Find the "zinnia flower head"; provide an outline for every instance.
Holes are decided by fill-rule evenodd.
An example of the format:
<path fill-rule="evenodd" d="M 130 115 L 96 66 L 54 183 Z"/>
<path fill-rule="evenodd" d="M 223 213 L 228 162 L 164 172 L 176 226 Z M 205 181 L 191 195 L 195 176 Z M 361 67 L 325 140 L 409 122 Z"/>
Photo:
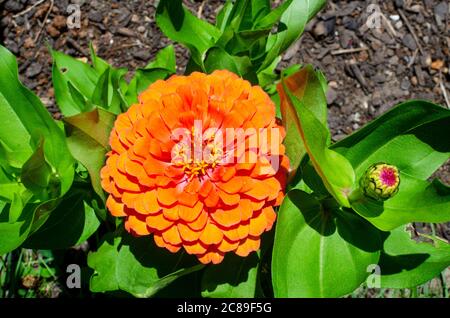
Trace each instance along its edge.
<path fill-rule="evenodd" d="M 139 104 L 132 105 L 127 112 L 118 116 L 110 137 L 111 150 L 107 155 L 107 161 L 101 172 L 102 186 L 108 194 L 107 207 L 113 216 L 125 218 L 125 228 L 135 236 L 152 235 L 156 244 L 174 253 L 183 248 L 187 253 L 196 255 L 202 263 L 221 263 L 226 252 L 233 252 L 243 257 L 259 249 L 261 234 L 271 229 L 276 217 L 273 207 L 281 204 L 289 163 L 282 144 L 285 130 L 276 123 L 274 104 L 264 91 L 228 71 L 216 71 L 209 75 L 195 72 L 188 76 L 173 76 L 166 81 L 158 80 L 139 96 Z"/>
<path fill-rule="evenodd" d="M 361 184 L 363 191 L 365 195 L 379 201 L 384 201 L 394 196 L 398 192 L 400 183 L 400 178 L 398 169 L 395 166 L 383 163 L 378 163 L 369 167 L 366 171 L 364 175 L 361 180 Z"/>

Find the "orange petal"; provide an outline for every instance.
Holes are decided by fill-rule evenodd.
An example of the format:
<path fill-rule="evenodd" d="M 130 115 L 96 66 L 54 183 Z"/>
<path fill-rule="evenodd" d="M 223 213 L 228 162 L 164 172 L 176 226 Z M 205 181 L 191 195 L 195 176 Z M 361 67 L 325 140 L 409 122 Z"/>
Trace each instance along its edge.
<path fill-rule="evenodd" d="M 165 207 L 162 209 L 164 217 L 168 220 L 174 221 L 178 221 L 179 219 L 179 210 L 181 206 L 176 204 L 174 206 L 170 207 Z"/>
<path fill-rule="evenodd" d="M 268 224 L 267 225 L 267 220 L 265 215 L 266 214 L 261 211 L 256 216 L 251 219 L 250 218 L 249 231 L 249 235 L 256 236 L 254 237 L 259 237 L 265 230 Z"/>
<path fill-rule="evenodd" d="M 245 222 L 247 223 L 241 223 L 236 229 L 239 239 L 244 239 L 248 236 L 249 232 L 249 222 Z"/>
<path fill-rule="evenodd" d="M 212 188 L 208 196 L 204 199 L 204 203 L 206 207 L 208 207 L 212 208 L 216 207 L 219 201 L 219 197 L 218 193 L 216 189 Z"/>
<path fill-rule="evenodd" d="M 150 232 L 147 227 L 147 224 L 143 221 L 139 220 L 136 216 L 130 215 L 125 222 L 125 227 L 127 231 L 135 234 L 138 235 L 142 236 L 150 234 Z"/>
<path fill-rule="evenodd" d="M 195 206 L 195 205 L 198 201 L 198 197 L 196 193 L 195 194 L 189 193 L 184 190 L 184 191 L 179 194 L 177 200 L 178 198 L 178 202 L 186 206 L 191 207 Z"/>
<path fill-rule="evenodd" d="M 175 253 L 179 251 L 181 247 L 181 245 L 173 245 L 169 243 L 167 243 L 163 240 L 162 236 L 155 233 L 154 236 L 154 240 L 157 246 L 162 247 L 160 248 L 165 248 L 170 251 L 170 252 Z"/>
<path fill-rule="evenodd" d="M 217 223 L 221 226 L 226 227 L 228 228 L 238 224 L 241 222 L 241 209 L 239 205 L 236 206 L 236 207 L 225 210 L 219 209 L 210 214 L 216 223 Z"/>
<path fill-rule="evenodd" d="M 187 222 L 192 222 L 198 218 L 203 209 L 203 203 L 199 201 L 198 200 L 194 207 L 188 207 L 183 205 L 179 205 L 179 217 L 183 220 Z"/>
<path fill-rule="evenodd" d="M 271 229 L 275 221 L 277 216 L 275 212 L 274 211 L 273 207 L 267 207 L 263 209 L 263 212 L 266 218 L 267 224 L 266 229 L 264 230 L 268 231 Z"/>
<path fill-rule="evenodd" d="M 220 198 L 225 205 L 232 206 L 238 204 L 240 200 L 240 195 L 238 194 L 229 194 L 219 189 L 218 191 L 219 195 Z"/>
<path fill-rule="evenodd" d="M 106 205 L 111 214 L 116 217 L 122 217 L 127 215 L 124 211 L 124 204 L 115 200 L 115 198 L 111 195 L 109 195 L 106 202 Z"/>
<path fill-rule="evenodd" d="M 203 263 L 204 264 L 208 264 L 210 263 L 217 264 L 221 263 L 224 257 L 224 253 L 217 251 L 218 252 L 214 252 L 210 251 L 212 252 L 208 252 L 201 256 L 198 256 L 199 261 Z"/>
<path fill-rule="evenodd" d="M 209 179 L 208 179 L 204 181 L 199 191 L 199 195 L 203 198 L 206 198 L 212 189 L 213 187 L 213 185 Z"/>
<path fill-rule="evenodd" d="M 268 196 L 267 189 L 265 186 L 264 182 L 260 181 L 261 182 L 255 182 L 252 189 L 249 191 L 245 192 L 245 194 L 254 198 L 258 200 L 263 200 L 267 198 Z"/>
<path fill-rule="evenodd" d="M 196 242 L 202 233 L 201 231 L 195 231 L 190 228 L 185 224 L 183 223 L 178 223 L 177 225 L 179 234 L 180 234 L 181 239 L 185 242 Z"/>
<path fill-rule="evenodd" d="M 173 225 L 173 226 L 166 230 L 162 232 L 162 237 L 165 242 L 174 245 L 178 245 L 182 243 L 182 241 L 179 234 L 178 229 L 176 225 Z"/>
<path fill-rule="evenodd" d="M 260 245 L 260 239 L 258 238 L 247 237 L 243 242 L 241 242 L 235 252 L 238 256 L 244 257 L 248 256 L 251 252 L 256 251 L 259 249 Z"/>
<path fill-rule="evenodd" d="M 228 252 L 234 251 L 239 245 L 239 241 L 230 241 L 227 239 L 225 237 L 217 247 L 218 250 L 225 253 Z"/>
<path fill-rule="evenodd" d="M 186 224 L 191 228 L 191 229 L 195 231 L 199 231 L 204 229 L 208 220 L 208 215 L 203 209 L 199 216 L 195 221 Z"/>
<path fill-rule="evenodd" d="M 170 206 L 177 202 L 177 194 L 175 189 L 173 188 L 162 188 L 160 186 L 157 190 L 157 198 L 158 202 L 167 206 Z"/>
<path fill-rule="evenodd" d="M 221 230 L 215 225 L 211 223 L 208 223 L 204 229 L 199 239 L 205 244 L 208 245 L 219 244 L 223 238 L 223 234 Z"/>
<path fill-rule="evenodd" d="M 191 254 L 196 254 L 196 255 L 200 254 L 204 254 L 207 250 L 208 249 L 198 242 L 199 243 L 188 244 L 190 243 L 184 243 L 183 246 L 187 253 L 193 255 Z"/>
<path fill-rule="evenodd" d="M 150 190 L 152 191 L 148 191 L 144 194 L 143 203 L 145 208 L 148 214 L 154 214 L 160 211 L 162 209 L 161 208 L 157 200 L 157 191 L 155 190 Z"/>
<path fill-rule="evenodd" d="M 146 222 L 149 227 L 158 231 L 162 231 L 165 230 L 174 224 L 174 222 L 166 219 L 161 212 L 159 214 L 147 216 L 146 221 Z"/>

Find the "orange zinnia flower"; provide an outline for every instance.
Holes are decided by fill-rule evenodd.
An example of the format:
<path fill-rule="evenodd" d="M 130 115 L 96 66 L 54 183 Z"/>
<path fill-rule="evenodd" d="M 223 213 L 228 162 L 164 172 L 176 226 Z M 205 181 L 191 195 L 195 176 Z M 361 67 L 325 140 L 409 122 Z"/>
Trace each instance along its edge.
<path fill-rule="evenodd" d="M 228 71 L 216 71 L 209 75 L 195 72 L 188 76 L 173 76 L 166 81 L 158 80 L 139 96 L 139 104 L 132 105 L 127 112 L 118 116 L 110 137 L 111 150 L 107 155 L 107 161 L 101 172 L 102 186 L 109 195 L 106 204 L 112 216 L 125 217 L 125 227 L 131 234 L 139 236 L 153 234 L 155 243 L 175 253 L 183 247 L 187 253 L 196 255 L 202 263 L 221 263 L 225 253 L 232 251 L 241 256 L 246 256 L 251 252 L 259 249 L 261 233 L 271 229 L 276 217 L 273 207 L 281 204 L 289 162 L 284 153 L 282 142 L 284 131 L 276 122 L 274 104 L 264 91 Z M 238 134 L 229 134 L 230 129 L 245 131 L 244 138 Z"/>

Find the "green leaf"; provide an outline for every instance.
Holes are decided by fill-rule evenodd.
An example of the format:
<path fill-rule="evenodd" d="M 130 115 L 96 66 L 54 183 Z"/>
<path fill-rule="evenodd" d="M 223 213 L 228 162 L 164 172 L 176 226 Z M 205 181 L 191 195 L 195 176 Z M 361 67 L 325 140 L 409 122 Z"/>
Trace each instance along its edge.
<path fill-rule="evenodd" d="M 52 50 L 51 52 L 53 60 L 52 77 L 53 84 L 55 91 L 55 98 L 59 108 L 64 116 L 72 116 L 89 110 L 89 107 L 84 100 L 89 100 L 93 94 L 100 75 L 93 67 L 88 64 L 57 51 Z"/>
<path fill-rule="evenodd" d="M 114 291 L 119 289 L 116 273 L 117 267 L 118 252 L 121 239 L 120 237 L 114 237 L 114 233 L 108 233 L 105 237 L 102 243 L 96 252 L 89 252 L 87 262 L 89 267 L 91 267 L 95 271 L 90 280 L 90 290 L 93 292 L 99 292 Z"/>
<path fill-rule="evenodd" d="M 364 198 L 352 203 L 353 208 L 360 214 L 382 230 L 390 230 L 411 222 L 444 222 L 450 220 L 450 195 L 439 190 L 435 183 L 429 183 L 426 179 L 450 157 L 450 143 L 444 138 L 438 136 L 450 136 L 450 111 L 436 105 L 422 101 L 411 101 L 399 105 L 352 135 L 334 145 L 333 149 L 344 155 L 351 163 L 359 179 L 370 165 L 379 162 L 384 162 L 397 166 L 400 172 L 400 185 L 399 192 L 392 198 L 384 202 L 378 202 Z"/>
<path fill-rule="evenodd" d="M 149 85 L 159 79 L 165 79 L 176 72 L 176 60 L 174 48 L 171 44 L 157 53 L 155 60 L 151 62 L 143 68 L 137 69 L 135 74 L 131 81 L 125 94 L 125 98 L 130 106 L 131 105 L 138 102 L 138 95 L 143 91 L 149 87 Z"/>
<path fill-rule="evenodd" d="M 390 232 L 384 243 L 383 251 L 381 255 L 379 264 L 381 271 L 381 288 L 411 288 L 422 284 L 430 280 L 435 277 L 450 265 L 450 244 L 438 238 L 426 236 L 427 238 L 432 240 L 432 243 L 424 242 L 417 242 L 412 240 L 409 233 L 402 226 Z"/>
<path fill-rule="evenodd" d="M 307 22 L 326 4 L 326 0 L 293 0 L 289 7 L 283 11 L 277 31 L 275 34 L 270 35 L 267 41 L 266 50 L 267 53 L 265 58 L 259 69 L 260 70 L 264 69 L 273 62 L 273 60 L 279 56 L 291 46 L 295 41 L 299 39 L 303 32 Z"/>
<path fill-rule="evenodd" d="M 172 254 L 165 250 L 160 248 L 155 245 L 152 238 L 146 237 L 136 238 L 124 233 L 121 238 L 115 238 L 114 241 L 110 238 L 101 245 L 98 251 L 89 253 L 88 258 L 88 265 L 95 271 L 91 279 L 91 291 L 98 292 L 115 290 L 118 288 L 131 294 L 136 297 L 150 297 L 169 284 L 177 278 L 201 269 L 205 266 L 194 263 L 198 263 L 194 258 L 188 257 L 183 253 Z"/>
<path fill-rule="evenodd" d="M 322 83 L 317 76 L 314 89 L 309 90 L 305 89 L 303 92 L 303 98 L 301 101 L 296 95 L 301 95 L 297 90 L 295 96 L 288 83 L 295 83 L 294 87 L 305 87 L 298 82 L 304 78 L 302 71 L 291 76 L 292 82 L 283 78 L 279 90 L 282 110 L 286 110 L 284 116 L 288 134 L 293 134 L 287 141 L 287 147 L 291 148 L 288 153 L 291 160 L 300 162 L 302 158 L 298 158 L 302 152 L 306 151 L 317 173 L 321 178 L 326 188 L 342 206 L 349 207 L 348 195 L 353 187 L 355 177 L 353 169 L 351 165 L 344 156 L 328 148 L 330 141 L 330 133 L 323 121 L 327 117 L 324 117 L 322 110 L 325 106 L 317 107 L 317 99 L 318 94 L 323 96 L 323 88 Z M 295 135 L 302 140 L 304 149 L 298 144 L 290 143 L 294 138 Z M 315 74 L 310 65 L 304 69 L 309 74 Z M 292 124 L 298 132 L 291 132 L 292 128 Z M 298 167 L 292 166 L 295 170 Z"/>
<path fill-rule="evenodd" d="M 205 61 L 205 68 L 208 73 L 211 73 L 215 70 L 219 70 L 226 69 L 236 74 L 249 80 L 255 84 L 257 80 L 256 78 L 256 74 L 252 74 L 251 66 L 251 62 L 247 56 L 243 56 L 241 57 L 229 55 L 226 51 L 221 48 L 217 47 L 212 47 L 207 53 Z"/>
<path fill-rule="evenodd" d="M 99 227 L 100 223 L 93 208 L 88 204 L 89 200 L 89 192 L 78 188 L 72 188 L 70 192 L 64 197 L 55 210 L 53 210 L 45 223 L 35 232 L 30 236 L 24 244 L 24 247 L 38 249 L 63 249 L 79 245 L 88 239 Z"/>
<path fill-rule="evenodd" d="M 0 130 L 0 139 L 7 150 L 15 154 L 22 155 L 20 161 L 24 164 L 36 149 L 38 145 L 35 141 L 42 137 L 45 141 L 44 148 L 45 159 L 59 177 L 61 181 L 61 194 L 64 194 L 69 188 L 72 183 L 74 171 L 73 167 L 74 163 L 67 146 L 63 132 L 53 120 L 41 101 L 34 94 L 21 84 L 18 78 L 18 70 L 16 61 L 13 55 L 4 47 L 0 45 L 0 90 L 0 110 L 4 124 Z M 16 138 L 18 142 L 12 141 L 12 138 Z"/>
<path fill-rule="evenodd" d="M 161 0 L 157 8 L 156 15 L 156 22 L 164 34 L 172 40 L 180 43 L 188 47 L 191 52 L 192 57 L 196 64 L 202 66 L 203 64 L 203 57 L 207 50 L 213 46 L 216 41 L 220 36 L 220 31 L 207 22 L 200 19 L 193 15 L 188 9 L 184 8 L 181 0 Z"/>
<path fill-rule="evenodd" d="M 272 278 L 275 297 L 338 297 L 348 294 L 358 287 L 368 276 L 367 267 L 372 264 L 377 264 L 380 255 L 381 243 L 379 231 L 362 218 L 354 214 L 340 210 L 336 203 L 332 204 L 320 203 L 311 194 L 295 189 L 288 193 L 279 211 L 272 260 Z"/>
<path fill-rule="evenodd" d="M 9 222 L 11 210 L 11 204 L 7 204 L 0 207 L 0 251 L 0 255 L 3 255 L 19 247 L 26 239 L 30 231 L 33 220 L 35 208 L 35 205 L 31 204 L 26 205 L 17 220 L 13 222 Z"/>
<path fill-rule="evenodd" d="M 58 105 L 64 116 L 73 116 L 85 112 L 90 111 L 96 106 L 101 107 L 114 113 L 118 114 L 127 108 L 127 104 L 123 97 L 121 92 L 126 90 L 127 84 L 123 77 L 127 73 L 127 69 L 122 68 L 118 69 L 114 68 L 96 55 L 91 45 L 91 57 L 93 66 L 59 52 L 52 50 L 53 64 L 52 76 L 55 89 L 55 97 Z"/>
<path fill-rule="evenodd" d="M 49 197 L 57 197 L 59 194 L 59 183 L 55 180 L 53 189 L 52 189 L 54 193 L 44 193 L 49 186 L 52 172 L 50 165 L 46 162 L 44 154 L 44 141 L 45 140 L 41 139 L 38 147 L 31 157 L 25 162 L 22 168 L 21 175 L 21 180 L 24 185 L 29 189 L 39 196 L 44 198 Z"/>
<path fill-rule="evenodd" d="M 244 258 L 228 253 L 225 257 L 223 262 L 217 265 L 212 265 L 207 267 L 202 279 L 202 297 L 223 298 L 254 298 L 255 296 L 257 277 L 259 266 L 259 257 L 257 253 L 253 253 Z"/>
<path fill-rule="evenodd" d="M 319 72 L 316 72 L 310 64 L 299 70 L 297 66 L 294 73 L 290 69 L 284 70 L 284 82 L 290 92 L 300 100 L 312 112 L 322 125 L 327 125 L 327 109 L 326 98 L 319 79 Z M 286 148 L 287 154 L 290 159 L 292 168 L 295 172 L 307 151 L 301 136 L 301 123 L 299 120 L 299 115 L 294 103 L 290 102 L 283 86 L 280 82 L 277 87 L 280 98 L 280 105 L 283 124 L 286 130 L 286 137 L 284 141 Z M 290 74 L 288 77 L 286 71 Z"/>
<path fill-rule="evenodd" d="M 109 136 L 114 124 L 115 116 L 107 111 L 100 109 L 96 109 L 90 112 L 70 117 L 64 119 L 67 129 L 67 142 L 72 155 L 85 166 L 89 173 L 92 185 L 96 193 L 103 199 L 105 199 L 103 190 L 101 186 L 100 172 L 105 160 L 105 156 L 109 146 Z"/>

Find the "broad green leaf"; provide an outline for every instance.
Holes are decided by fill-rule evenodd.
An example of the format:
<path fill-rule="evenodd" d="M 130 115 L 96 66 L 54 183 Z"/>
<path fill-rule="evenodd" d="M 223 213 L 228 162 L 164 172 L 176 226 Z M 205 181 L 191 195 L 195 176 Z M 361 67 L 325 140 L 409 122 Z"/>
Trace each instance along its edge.
<path fill-rule="evenodd" d="M 351 163 L 359 179 L 370 165 L 379 162 L 384 162 L 397 166 L 400 171 L 400 189 L 397 195 L 383 203 L 364 198 L 352 203 L 353 207 L 356 211 L 382 230 L 390 230 L 411 222 L 444 222 L 450 220 L 450 197 L 448 193 L 443 193 L 435 183 L 428 183 L 427 178 L 450 157 L 450 144 L 446 138 L 439 137 L 450 135 L 450 111 L 428 102 L 420 101 L 412 101 L 401 104 L 350 136 L 334 145 L 333 149 L 344 155 Z"/>
<path fill-rule="evenodd" d="M 35 205 L 31 204 L 26 205 L 20 215 L 18 219 L 14 222 L 9 222 L 11 209 L 11 204 L 5 204 L 0 210 L 0 255 L 3 255 L 19 247 L 26 239 L 30 231 L 33 220 Z"/>
<path fill-rule="evenodd" d="M 226 51 L 218 47 L 214 47 L 207 51 L 205 62 L 205 68 L 208 73 L 211 73 L 215 70 L 219 70 L 226 69 L 236 74 L 249 80 L 255 84 L 257 80 L 255 74 L 252 74 L 251 65 L 249 58 L 245 56 L 241 57 L 229 55 Z"/>
<path fill-rule="evenodd" d="M 217 28 L 223 33 L 228 24 L 229 24 L 230 16 L 233 10 L 233 0 L 226 0 L 216 17 L 216 28 Z"/>
<path fill-rule="evenodd" d="M 201 269 L 204 265 L 199 265 L 197 261 L 191 257 L 187 257 L 184 253 L 173 254 L 156 246 L 151 238 L 146 237 L 136 238 L 124 233 L 121 238 L 115 238 L 113 245 L 111 239 L 102 244 L 97 252 L 91 252 L 88 257 L 88 265 L 95 271 L 91 279 L 91 290 L 97 292 L 106 291 L 110 291 L 118 288 L 131 294 L 136 297 L 150 297 L 169 284 L 177 278 Z"/>
<path fill-rule="evenodd" d="M 220 31 L 214 26 L 196 17 L 187 9 L 182 4 L 182 0 L 161 0 L 157 8 L 156 15 L 156 20 L 157 24 L 164 34 L 172 40 L 180 43 L 189 48 L 193 59 L 197 65 L 202 66 L 203 64 L 203 57 L 207 50 L 213 46 L 216 41 L 220 36 Z"/>
<path fill-rule="evenodd" d="M 412 240 L 409 233 L 401 227 L 391 231 L 386 239 L 385 238 L 383 251 L 381 255 L 379 264 L 381 271 L 381 288 L 411 288 L 422 284 L 430 280 L 435 277 L 450 265 L 450 244 L 438 238 L 426 236 L 427 238 L 432 239 L 432 243 L 424 242 L 419 242 Z"/>
<path fill-rule="evenodd" d="M 117 262 L 119 251 L 119 246 L 121 241 L 121 237 L 114 237 L 113 233 L 108 233 L 96 252 L 89 252 L 87 260 L 88 266 L 95 271 L 90 280 L 90 290 L 93 292 L 101 292 L 114 291 L 119 289 L 116 272 L 117 270 Z"/>
<path fill-rule="evenodd" d="M 57 51 L 52 50 L 53 65 L 52 72 L 52 79 L 55 92 L 55 98 L 59 108 L 64 116 L 72 116 L 89 110 L 89 108 L 83 99 L 88 100 L 92 97 L 100 75 L 93 67 L 88 64 Z"/>
<path fill-rule="evenodd" d="M 159 79 L 165 79 L 171 75 L 176 73 L 176 60 L 174 48 L 171 44 L 157 53 L 155 60 L 151 62 L 143 68 L 137 69 L 135 74 L 130 83 L 125 94 L 125 98 L 130 106 L 131 105 L 138 102 L 138 95 L 143 91 L 149 87 L 149 85 Z"/>
<path fill-rule="evenodd" d="M 230 253 L 226 255 L 222 263 L 215 265 L 208 266 L 206 269 L 202 279 L 202 297 L 223 298 L 255 298 L 255 293 L 260 259 L 257 253 L 252 253 L 247 257 L 243 258 Z"/>
<path fill-rule="evenodd" d="M 126 69 L 115 69 L 109 66 L 99 78 L 91 99 L 92 103 L 117 115 L 128 108 L 124 101 L 120 92 L 120 85 L 123 78 L 127 71 Z"/>
<path fill-rule="evenodd" d="M 327 120 L 327 109 L 326 98 L 319 79 L 319 72 L 316 72 L 311 65 L 308 65 L 299 70 L 295 67 L 297 71 L 292 74 L 288 68 L 289 76 L 285 77 L 284 82 L 290 92 L 300 100 L 312 112 L 322 125 L 326 126 Z M 301 123 L 299 120 L 299 115 L 294 103 L 290 101 L 281 82 L 277 86 L 280 99 L 280 107 L 283 124 L 286 130 L 286 137 L 284 141 L 286 148 L 287 154 L 291 162 L 291 167 L 295 172 L 307 151 L 301 136 Z"/>
<path fill-rule="evenodd" d="M 287 154 L 293 162 L 300 162 L 303 157 L 297 158 L 305 152 L 307 153 L 317 173 L 321 178 L 326 188 L 342 206 L 349 207 L 348 195 L 353 187 L 355 177 L 353 169 L 351 165 L 344 156 L 328 148 L 330 141 L 330 134 L 328 129 L 323 122 L 326 118 L 323 114 L 324 104 L 317 106 L 315 103 L 321 101 L 316 99 L 318 95 L 323 95 L 323 88 L 321 80 L 317 80 L 313 89 L 309 90 L 305 89 L 301 100 L 294 94 L 286 81 L 283 78 L 279 90 L 282 110 L 285 114 L 284 116 L 288 134 L 293 134 L 287 141 L 287 148 L 291 148 Z M 302 72 L 299 72 L 290 77 L 296 85 L 293 87 L 303 87 L 299 85 L 297 79 L 303 79 Z M 303 146 L 289 141 L 293 140 L 295 136 L 303 141 Z M 314 74 L 311 67 L 306 67 L 304 72 L 308 72 L 308 74 Z M 294 128 L 290 125 L 294 125 L 296 132 L 292 131 Z M 298 167 L 293 166 L 294 170 Z M 296 93 L 301 96 L 299 92 Z"/>
<path fill-rule="evenodd" d="M 92 110 L 94 106 L 98 106 L 117 114 L 125 110 L 128 106 L 121 93 L 126 90 L 127 83 L 123 78 L 127 71 L 123 68 L 117 69 L 112 67 L 108 63 L 97 56 L 91 46 L 91 55 L 93 66 L 57 51 L 52 51 L 53 63 L 53 69 L 52 74 L 56 101 L 63 115 L 68 116 L 72 116 Z"/>
<path fill-rule="evenodd" d="M 46 162 L 44 152 L 44 142 L 45 142 L 42 138 L 39 143 L 38 147 L 32 155 L 24 164 L 22 168 L 21 175 L 21 181 L 26 187 L 32 191 L 39 197 L 46 198 L 50 197 L 51 198 L 59 196 L 59 184 L 57 179 L 53 181 L 51 192 L 54 193 L 49 193 L 46 191 L 49 186 L 51 180 L 52 174 L 52 170 L 50 165 Z"/>
<path fill-rule="evenodd" d="M 70 117 L 64 119 L 67 129 L 67 142 L 72 155 L 85 166 L 89 173 L 92 185 L 96 193 L 104 200 L 104 194 L 101 186 L 100 175 L 100 171 L 104 163 L 107 150 L 109 146 L 109 136 L 114 124 L 115 116 L 107 111 L 100 109 L 96 109 L 88 113 L 85 113 Z"/>
<path fill-rule="evenodd" d="M 288 7 L 283 13 L 280 19 L 277 32 L 268 37 L 266 49 L 267 54 L 259 69 L 260 70 L 264 69 L 271 64 L 273 60 L 279 56 L 291 46 L 295 41 L 299 39 L 303 32 L 307 22 L 314 17 L 317 12 L 326 4 L 326 0 L 293 0 Z"/>
<path fill-rule="evenodd" d="M 69 193 L 64 197 L 57 207 L 50 215 L 44 224 L 35 232 L 30 236 L 24 244 L 25 247 L 39 249 L 63 249 L 78 245 L 87 240 L 99 227 L 100 223 L 93 208 L 88 203 L 90 199 L 88 191 L 73 187 Z"/>
<path fill-rule="evenodd" d="M 272 258 L 272 277 L 275 297 L 338 297 L 348 294 L 358 287 L 368 276 L 367 267 L 378 262 L 381 248 L 381 240 L 379 231 L 368 222 L 354 214 L 340 210 L 336 204 L 322 204 L 311 195 L 299 190 L 295 189 L 288 193 L 280 209 L 276 226 L 275 241 Z"/>
<path fill-rule="evenodd" d="M 54 169 L 55 175 L 58 175 L 61 181 L 61 194 L 64 194 L 69 188 L 72 183 L 74 170 L 73 168 L 74 162 L 68 150 L 63 131 L 56 124 L 40 100 L 29 90 L 21 84 L 18 78 L 18 69 L 16 61 L 13 55 L 4 47 L 0 45 L 0 90 L 0 110 L 4 124 L 0 130 L 0 138 L 9 151 L 13 153 L 24 155 L 20 160 L 23 164 L 32 154 L 37 147 L 36 141 L 40 138 L 45 139 L 44 150 L 45 158 L 49 165 Z M 12 142 L 12 137 L 16 138 L 20 143 Z"/>

